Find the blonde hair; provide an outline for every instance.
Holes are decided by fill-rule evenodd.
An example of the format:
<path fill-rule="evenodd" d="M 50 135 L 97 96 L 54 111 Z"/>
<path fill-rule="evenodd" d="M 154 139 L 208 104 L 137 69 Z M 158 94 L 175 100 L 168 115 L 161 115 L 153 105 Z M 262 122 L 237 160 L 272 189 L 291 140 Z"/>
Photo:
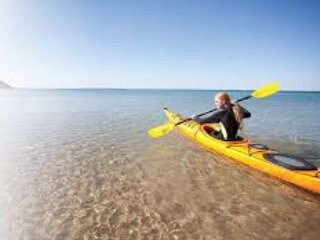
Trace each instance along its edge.
<path fill-rule="evenodd" d="M 229 95 L 225 92 L 218 92 L 215 96 L 215 98 L 217 98 L 221 100 L 224 100 L 229 107 L 231 105 L 231 101 Z"/>
<path fill-rule="evenodd" d="M 224 100 L 226 104 L 227 105 L 231 108 L 235 116 L 235 118 L 239 125 L 239 129 L 242 131 L 244 127 L 243 118 L 244 113 L 243 112 L 242 108 L 236 103 L 231 103 L 230 96 L 225 92 L 220 92 L 215 95 L 215 98 L 217 98 L 221 100 Z"/>

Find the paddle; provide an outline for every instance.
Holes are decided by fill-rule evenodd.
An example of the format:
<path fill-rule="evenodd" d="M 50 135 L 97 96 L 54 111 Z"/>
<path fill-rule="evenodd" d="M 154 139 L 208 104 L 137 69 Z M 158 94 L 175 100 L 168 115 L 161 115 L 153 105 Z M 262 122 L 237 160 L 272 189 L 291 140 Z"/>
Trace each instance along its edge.
<path fill-rule="evenodd" d="M 249 95 L 244 97 L 237 100 L 236 101 L 237 103 L 251 98 L 264 98 L 272 95 L 276 93 L 279 89 L 279 84 L 275 82 L 273 82 L 257 89 L 254 91 Z M 153 138 L 155 138 L 163 136 L 167 134 L 172 131 L 175 127 L 185 122 L 192 120 L 192 118 L 187 118 L 175 124 L 170 122 L 157 127 L 152 128 L 148 131 L 148 135 Z M 218 109 L 216 108 L 206 112 L 196 115 L 196 117 L 199 117 L 215 111 Z"/>

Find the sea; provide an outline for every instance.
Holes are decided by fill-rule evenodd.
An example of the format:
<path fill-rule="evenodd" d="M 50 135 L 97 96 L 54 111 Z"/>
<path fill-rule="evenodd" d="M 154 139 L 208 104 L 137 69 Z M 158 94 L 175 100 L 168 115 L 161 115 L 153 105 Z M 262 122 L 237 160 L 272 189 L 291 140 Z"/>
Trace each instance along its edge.
<path fill-rule="evenodd" d="M 190 139 L 183 137 L 176 131 L 156 139 L 150 138 L 147 133 L 149 129 L 167 122 L 162 110 L 165 106 L 186 117 L 204 112 L 214 108 L 213 97 L 215 90 L 166 90 L 144 89 L 54 89 L 50 90 L 2 89 L 0 93 L 0 231 L 1 239 L 105 239 L 209 239 L 320 239 L 320 198 L 316 195 L 244 166 L 219 154 L 209 151 Z M 270 97 L 258 99 L 252 98 L 240 104 L 252 113 L 251 118 L 245 120 L 244 130 L 240 135 L 284 153 L 302 157 L 320 167 L 320 136 L 319 131 L 320 107 L 320 92 L 280 92 Z M 252 91 L 237 91 L 229 90 L 229 94 L 234 100 L 249 95 Z"/>

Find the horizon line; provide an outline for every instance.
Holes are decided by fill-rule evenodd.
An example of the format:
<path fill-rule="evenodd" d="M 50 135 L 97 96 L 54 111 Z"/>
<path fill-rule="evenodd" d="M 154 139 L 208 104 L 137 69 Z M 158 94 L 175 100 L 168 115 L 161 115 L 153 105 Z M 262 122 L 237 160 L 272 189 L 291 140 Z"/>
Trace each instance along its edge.
<path fill-rule="evenodd" d="M 11 85 L 11 88 L 1 88 L 1 90 L 53 90 L 120 90 L 124 91 L 129 90 L 147 90 L 154 91 L 152 90 L 175 91 L 253 91 L 256 89 L 222 89 L 224 88 L 218 89 L 214 89 L 194 88 L 130 88 L 110 87 L 77 87 L 57 88 L 51 88 L 53 87 L 45 88 L 40 88 L 36 87 L 32 88 L 22 87 L 12 87 Z M 298 92 L 309 93 L 307 92 L 313 93 L 320 92 L 320 90 L 306 90 L 286 89 L 280 89 L 279 92 Z"/>

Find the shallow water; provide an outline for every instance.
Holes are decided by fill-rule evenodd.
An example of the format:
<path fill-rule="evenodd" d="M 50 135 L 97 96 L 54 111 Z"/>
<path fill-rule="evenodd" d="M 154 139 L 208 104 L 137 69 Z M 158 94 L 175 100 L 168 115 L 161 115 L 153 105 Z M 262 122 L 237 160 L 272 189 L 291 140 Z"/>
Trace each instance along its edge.
<path fill-rule="evenodd" d="M 165 137 L 150 141 L 146 133 L 148 128 L 165 120 L 160 110 L 164 104 L 185 114 L 202 110 L 191 101 L 200 95 L 197 103 L 204 102 L 211 92 L 200 92 L 117 91 L 95 90 L 51 91 L 28 91 L 0 92 L 1 105 L 0 126 L 1 141 L 0 154 L 1 173 L 0 177 L 0 233 L 3 239 L 319 239 L 320 201 L 319 197 L 238 164 L 217 154 L 212 153 L 175 132 Z M 311 121 L 303 123 L 311 129 L 302 136 L 298 130 L 294 138 L 291 131 L 279 140 L 285 130 L 277 127 L 291 121 L 280 118 L 286 111 L 290 118 L 292 113 L 284 104 L 283 97 L 289 97 L 285 94 L 275 97 L 272 103 L 274 107 L 267 109 L 267 103 L 259 102 L 263 107 L 248 101 L 247 105 L 259 121 L 269 122 L 273 119 L 268 113 L 276 111 L 279 119 L 271 126 L 267 124 L 261 128 L 266 134 L 259 140 L 302 155 L 316 156 L 318 150 L 306 148 L 320 145 Z M 260 136 L 257 131 L 250 131 L 257 124 L 251 119 L 247 123 L 246 134 L 256 139 Z M 308 109 L 311 115 L 305 119 L 320 115 L 316 109 Z M 258 109 L 265 109 L 264 113 L 259 116 Z M 278 130 L 270 133 L 270 127 Z"/>

